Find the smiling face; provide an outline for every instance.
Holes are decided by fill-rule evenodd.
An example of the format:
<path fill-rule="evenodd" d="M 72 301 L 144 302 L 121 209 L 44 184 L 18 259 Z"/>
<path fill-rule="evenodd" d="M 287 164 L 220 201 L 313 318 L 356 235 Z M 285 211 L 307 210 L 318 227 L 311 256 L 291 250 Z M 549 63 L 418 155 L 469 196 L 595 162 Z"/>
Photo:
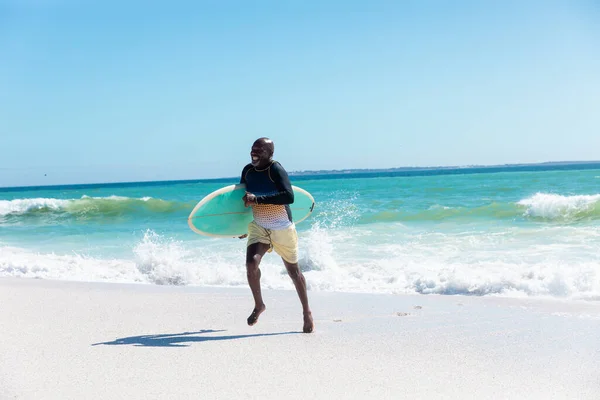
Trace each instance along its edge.
<path fill-rule="evenodd" d="M 271 162 L 274 151 L 274 144 L 270 139 L 266 138 L 260 138 L 254 142 L 250 153 L 251 157 L 251 164 L 255 167 L 263 167 L 267 165 Z"/>

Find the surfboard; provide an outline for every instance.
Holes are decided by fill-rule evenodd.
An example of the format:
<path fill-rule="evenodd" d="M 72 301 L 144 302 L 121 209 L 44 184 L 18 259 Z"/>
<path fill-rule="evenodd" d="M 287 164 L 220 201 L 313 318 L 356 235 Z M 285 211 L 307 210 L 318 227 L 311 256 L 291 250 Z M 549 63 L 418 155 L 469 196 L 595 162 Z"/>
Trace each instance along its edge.
<path fill-rule="evenodd" d="M 202 235 L 217 237 L 238 237 L 247 233 L 247 226 L 253 219 L 251 207 L 245 207 L 242 199 L 246 191 L 245 184 L 238 184 L 224 187 L 213 192 L 206 196 L 197 204 L 188 217 L 188 225 L 195 232 Z M 300 187 L 292 186 L 294 194 L 294 203 L 290 205 L 293 220 L 296 225 L 306 219 L 313 211 L 315 204 L 314 199 L 310 193 Z"/>

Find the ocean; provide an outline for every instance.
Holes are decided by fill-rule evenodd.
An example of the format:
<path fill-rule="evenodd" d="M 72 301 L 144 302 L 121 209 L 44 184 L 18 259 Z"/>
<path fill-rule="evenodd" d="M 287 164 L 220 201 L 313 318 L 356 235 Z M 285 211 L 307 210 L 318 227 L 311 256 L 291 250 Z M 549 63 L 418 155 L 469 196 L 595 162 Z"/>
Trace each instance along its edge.
<path fill-rule="evenodd" d="M 292 183 L 312 192 L 317 205 L 311 217 L 298 224 L 301 264 L 309 290 L 409 294 L 539 297 L 594 301 L 600 301 L 600 164 L 579 165 L 412 171 L 292 176 Z M 236 179 L 104 184 L 25 188 L 0 188 L 0 276 L 65 280 L 172 285 L 246 287 L 245 240 L 202 237 L 192 232 L 187 225 L 187 215 L 203 196 L 225 185 L 236 183 Z M 263 288 L 294 289 L 281 261 L 275 253 L 265 255 L 261 268 Z"/>

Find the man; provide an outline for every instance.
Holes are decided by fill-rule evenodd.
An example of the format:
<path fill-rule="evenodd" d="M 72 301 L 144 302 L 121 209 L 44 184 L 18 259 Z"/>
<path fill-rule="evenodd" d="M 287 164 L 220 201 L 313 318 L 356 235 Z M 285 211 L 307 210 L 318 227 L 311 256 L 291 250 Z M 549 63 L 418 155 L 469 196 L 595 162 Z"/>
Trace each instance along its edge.
<path fill-rule="evenodd" d="M 287 173 L 280 163 L 272 159 L 274 152 L 274 142 L 267 138 L 260 138 L 254 142 L 251 151 L 251 162 L 242 171 L 240 183 L 246 184 L 246 193 L 243 200 L 246 207 L 252 207 L 254 219 L 248 226 L 248 234 L 241 237 L 248 237 L 246 259 L 247 277 L 255 302 L 255 306 L 247 321 L 250 326 L 256 323 L 260 315 L 266 308 L 262 298 L 260 282 L 261 272 L 259 268 L 262 257 L 273 250 L 281 257 L 289 275 L 293 281 L 302 305 L 304 318 L 303 332 L 308 333 L 313 332 L 314 324 L 308 302 L 305 278 L 299 268 L 298 263 L 298 242 L 296 230 L 289 205 L 294 202 L 294 193 Z"/>

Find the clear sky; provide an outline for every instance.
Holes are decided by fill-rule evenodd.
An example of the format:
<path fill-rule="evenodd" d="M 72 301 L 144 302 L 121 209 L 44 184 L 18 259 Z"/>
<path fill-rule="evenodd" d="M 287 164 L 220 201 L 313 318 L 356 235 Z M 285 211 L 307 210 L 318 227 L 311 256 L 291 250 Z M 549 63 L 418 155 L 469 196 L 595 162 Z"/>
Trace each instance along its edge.
<path fill-rule="evenodd" d="M 0 186 L 200 178 L 237 176 L 248 161 L 251 142 L 259 136 L 270 136 L 276 143 L 276 158 L 289 170 L 299 170 L 481 164 L 600 159 L 600 2 L 595 0 L 441 1 L 428 0 L 366 1 L 286 0 L 158 2 L 134 1 L 0 0 Z"/>

